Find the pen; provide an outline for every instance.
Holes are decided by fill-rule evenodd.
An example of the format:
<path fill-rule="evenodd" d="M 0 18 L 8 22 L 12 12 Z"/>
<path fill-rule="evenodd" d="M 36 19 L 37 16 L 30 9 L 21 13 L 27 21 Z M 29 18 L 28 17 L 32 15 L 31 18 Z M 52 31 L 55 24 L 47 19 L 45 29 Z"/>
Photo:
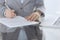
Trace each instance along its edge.
<path fill-rule="evenodd" d="M 6 5 L 7 0 L 5 0 L 5 7 L 10 10 L 11 10 L 7 4 Z M 5 11 L 4 13 L 4 17 L 6 15 Z"/>
<path fill-rule="evenodd" d="M 8 1 L 6 0 L 5 1 L 5 7 L 10 10 L 11 10 L 9 7 L 6 2 Z M 4 15 L 7 15 L 5 13 L 4 11 Z M 15 14 L 14 18 L 16 16 Z"/>
<path fill-rule="evenodd" d="M 11 10 L 7 4 L 6 5 L 7 0 L 5 0 L 5 5 L 7 9 Z"/>

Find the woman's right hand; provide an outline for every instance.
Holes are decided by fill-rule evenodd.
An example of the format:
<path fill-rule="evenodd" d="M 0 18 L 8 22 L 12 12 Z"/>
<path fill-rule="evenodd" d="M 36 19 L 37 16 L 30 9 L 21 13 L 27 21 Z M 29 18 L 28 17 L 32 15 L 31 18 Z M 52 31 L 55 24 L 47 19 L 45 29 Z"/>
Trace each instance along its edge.
<path fill-rule="evenodd" d="M 12 18 L 16 16 L 15 11 L 16 10 L 6 9 L 5 12 L 4 16 L 8 18 Z"/>

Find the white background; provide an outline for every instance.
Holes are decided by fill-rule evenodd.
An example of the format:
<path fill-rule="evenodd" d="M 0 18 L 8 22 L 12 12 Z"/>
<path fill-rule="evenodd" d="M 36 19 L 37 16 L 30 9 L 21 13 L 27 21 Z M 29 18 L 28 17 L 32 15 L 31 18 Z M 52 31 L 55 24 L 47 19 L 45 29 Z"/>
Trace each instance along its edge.
<path fill-rule="evenodd" d="M 54 14 L 60 11 L 60 0 L 44 0 L 46 10 L 49 12 Z"/>
<path fill-rule="evenodd" d="M 55 15 L 57 16 L 60 15 L 60 0 L 44 0 L 46 10 L 46 14 L 50 14 Z M 60 40 L 60 29 L 54 28 L 43 28 L 43 32 L 45 39 L 46 40 Z M 56 14 L 57 14 L 58 15 L 56 15 Z M 54 16 L 53 15 L 53 17 L 54 17 Z"/>

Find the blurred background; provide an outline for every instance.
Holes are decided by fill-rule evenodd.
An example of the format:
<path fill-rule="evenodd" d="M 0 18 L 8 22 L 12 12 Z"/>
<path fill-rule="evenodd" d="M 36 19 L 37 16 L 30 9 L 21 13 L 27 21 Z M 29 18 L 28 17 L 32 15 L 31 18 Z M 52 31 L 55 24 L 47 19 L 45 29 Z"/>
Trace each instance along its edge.
<path fill-rule="evenodd" d="M 52 14 L 50 16 L 52 15 L 60 16 L 60 0 L 44 0 L 44 4 L 46 9 L 45 14 L 45 15 L 48 14 Z M 60 28 L 56 27 L 58 28 L 43 28 L 44 40 L 60 40 Z M 53 17 L 55 16 L 52 16 L 52 18 Z"/>
<path fill-rule="evenodd" d="M 44 2 L 47 13 L 58 14 L 59 14 L 60 10 L 60 0 L 44 0 Z"/>

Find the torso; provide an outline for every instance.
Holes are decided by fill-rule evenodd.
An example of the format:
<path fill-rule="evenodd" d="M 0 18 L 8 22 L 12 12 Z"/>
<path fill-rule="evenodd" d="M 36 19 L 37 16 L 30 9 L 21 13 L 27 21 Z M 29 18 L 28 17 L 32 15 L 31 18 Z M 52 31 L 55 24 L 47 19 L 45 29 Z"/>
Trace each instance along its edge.
<path fill-rule="evenodd" d="M 23 16 L 27 16 L 31 14 L 32 13 L 35 6 L 35 0 L 23 0 L 25 1 L 17 0 L 7 0 L 7 3 L 10 8 L 15 10 L 17 15 Z"/>

